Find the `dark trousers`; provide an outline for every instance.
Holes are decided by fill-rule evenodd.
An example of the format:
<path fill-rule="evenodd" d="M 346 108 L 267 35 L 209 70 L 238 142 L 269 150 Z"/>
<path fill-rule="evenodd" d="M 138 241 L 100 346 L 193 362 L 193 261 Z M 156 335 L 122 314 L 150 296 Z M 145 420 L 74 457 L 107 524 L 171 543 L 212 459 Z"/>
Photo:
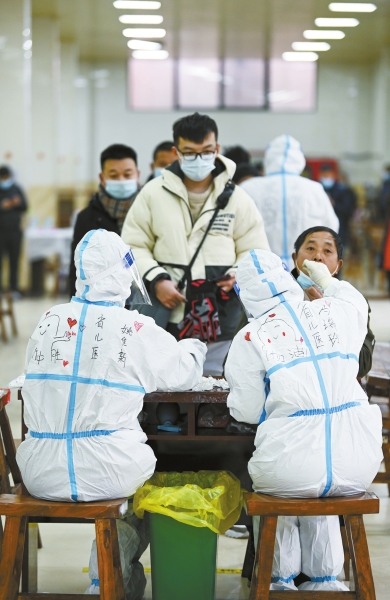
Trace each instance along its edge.
<path fill-rule="evenodd" d="M 8 254 L 9 262 L 9 284 L 8 288 L 12 291 L 16 291 L 18 288 L 18 280 L 19 260 L 22 238 L 22 232 L 19 230 L 9 230 L 11 231 L 0 230 L 0 291 L 2 288 L 2 265 L 4 256 Z"/>

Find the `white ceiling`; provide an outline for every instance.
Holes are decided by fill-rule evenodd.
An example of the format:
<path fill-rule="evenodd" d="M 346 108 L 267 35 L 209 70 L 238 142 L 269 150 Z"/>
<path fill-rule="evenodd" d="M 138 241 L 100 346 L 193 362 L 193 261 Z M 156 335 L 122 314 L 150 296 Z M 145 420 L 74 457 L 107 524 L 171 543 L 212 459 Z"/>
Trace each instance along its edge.
<path fill-rule="evenodd" d="M 151 14 L 162 14 L 164 18 L 163 26 L 168 32 L 163 44 L 172 56 L 203 57 L 225 56 L 246 57 L 281 56 L 282 52 L 290 50 L 293 41 L 304 41 L 303 34 L 304 29 L 315 29 L 314 21 L 315 17 L 346 16 L 356 16 L 361 24 L 355 28 L 344 29 L 346 36 L 343 40 L 331 40 L 331 50 L 321 53 L 320 62 L 349 62 L 368 63 L 378 58 L 383 48 L 390 47 L 390 0 L 373 0 L 379 8 L 373 13 L 355 15 L 349 14 L 331 13 L 328 8 L 329 0 L 161 0 L 163 6 L 157 11 L 146 11 Z M 111 0 L 33 0 L 33 16 L 49 16 L 59 20 L 62 39 L 76 41 L 79 46 L 81 60 L 125 60 L 129 53 L 122 31 L 127 26 L 120 23 L 118 17 L 122 14 L 141 14 L 145 11 L 116 10 Z"/>

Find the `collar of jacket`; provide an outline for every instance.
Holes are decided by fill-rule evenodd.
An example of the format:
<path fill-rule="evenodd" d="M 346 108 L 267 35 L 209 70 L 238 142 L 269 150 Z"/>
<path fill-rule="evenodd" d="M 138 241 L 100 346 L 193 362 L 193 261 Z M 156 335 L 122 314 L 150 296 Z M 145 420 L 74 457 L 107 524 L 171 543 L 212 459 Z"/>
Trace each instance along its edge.
<path fill-rule="evenodd" d="M 196 222 L 197 226 L 201 221 L 201 216 L 205 213 L 216 209 L 216 200 L 223 190 L 228 180 L 232 178 L 236 169 L 236 164 L 229 159 L 219 154 L 215 162 L 216 167 L 212 172 L 214 188 L 206 202 Z M 177 196 L 186 203 L 189 210 L 189 203 L 187 190 L 184 184 L 184 175 L 180 167 L 179 161 L 177 160 L 164 170 L 162 174 L 163 180 L 163 187 Z"/>

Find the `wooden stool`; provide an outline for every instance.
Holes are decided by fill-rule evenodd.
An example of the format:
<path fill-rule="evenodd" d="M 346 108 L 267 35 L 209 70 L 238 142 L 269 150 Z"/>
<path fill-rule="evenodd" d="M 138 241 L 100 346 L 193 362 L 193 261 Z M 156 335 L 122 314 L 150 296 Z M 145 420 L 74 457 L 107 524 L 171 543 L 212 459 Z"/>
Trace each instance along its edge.
<path fill-rule="evenodd" d="M 11 322 L 12 333 L 15 338 L 18 334 L 15 317 L 13 309 L 13 304 L 12 295 L 8 293 L 9 294 L 0 294 L 0 333 L 2 338 L 4 342 L 8 342 L 8 338 L 5 326 L 4 317 L 7 316 L 10 318 Z M 3 303 L 4 301 L 7 307 L 3 307 Z"/>
<path fill-rule="evenodd" d="M 85 600 L 85 594 L 47 594 L 25 593 L 19 594 L 19 587 L 21 574 L 27 522 L 29 517 L 43 517 L 91 519 L 95 521 L 100 587 L 100 597 L 104 600 L 125 600 L 123 580 L 116 524 L 116 519 L 122 517 L 127 509 L 127 499 L 121 499 L 87 503 L 53 502 L 41 500 L 28 496 L 18 496 L 10 494 L 2 494 L 0 498 L 0 515 L 6 515 L 0 566 L 0 600 L 15 600 L 24 598 L 34 600 L 53 600 L 57 598 L 64 600 Z"/>
<path fill-rule="evenodd" d="M 260 523 L 259 534 L 255 565 L 252 578 L 250 594 L 250 600 L 286 600 L 290 597 L 296 600 L 343 600 L 348 598 L 352 600 L 375 600 L 375 592 L 365 531 L 362 514 L 379 514 L 379 500 L 373 493 L 366 493 L 354 496 L 311 499 L 299 498 L 283 498 L 255 493 L 246 493 L 245 497 L 247 513 L 252 516 L 260 516 Z M 355 583 L 355 592 L 297 591 L 270 591 L 271 576 L 274 552 L 277 522 L 278 516 L 322 516 L 324 515 L 343 515 L 347 533 Z"/>

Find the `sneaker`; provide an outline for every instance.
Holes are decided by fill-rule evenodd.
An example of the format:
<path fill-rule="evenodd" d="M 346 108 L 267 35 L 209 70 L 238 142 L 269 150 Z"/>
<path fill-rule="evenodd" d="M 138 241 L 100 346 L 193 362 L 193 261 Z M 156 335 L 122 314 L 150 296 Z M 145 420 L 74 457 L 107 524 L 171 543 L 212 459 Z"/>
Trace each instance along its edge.
<path fill-rule="evenodd" d="M 231 538 L 242 539 L 248 539 L 249 537 L 249 532 L 246 526 L 240 525 L 234 525 L 233 527 L 226 531 L 224 535 Z"/>

